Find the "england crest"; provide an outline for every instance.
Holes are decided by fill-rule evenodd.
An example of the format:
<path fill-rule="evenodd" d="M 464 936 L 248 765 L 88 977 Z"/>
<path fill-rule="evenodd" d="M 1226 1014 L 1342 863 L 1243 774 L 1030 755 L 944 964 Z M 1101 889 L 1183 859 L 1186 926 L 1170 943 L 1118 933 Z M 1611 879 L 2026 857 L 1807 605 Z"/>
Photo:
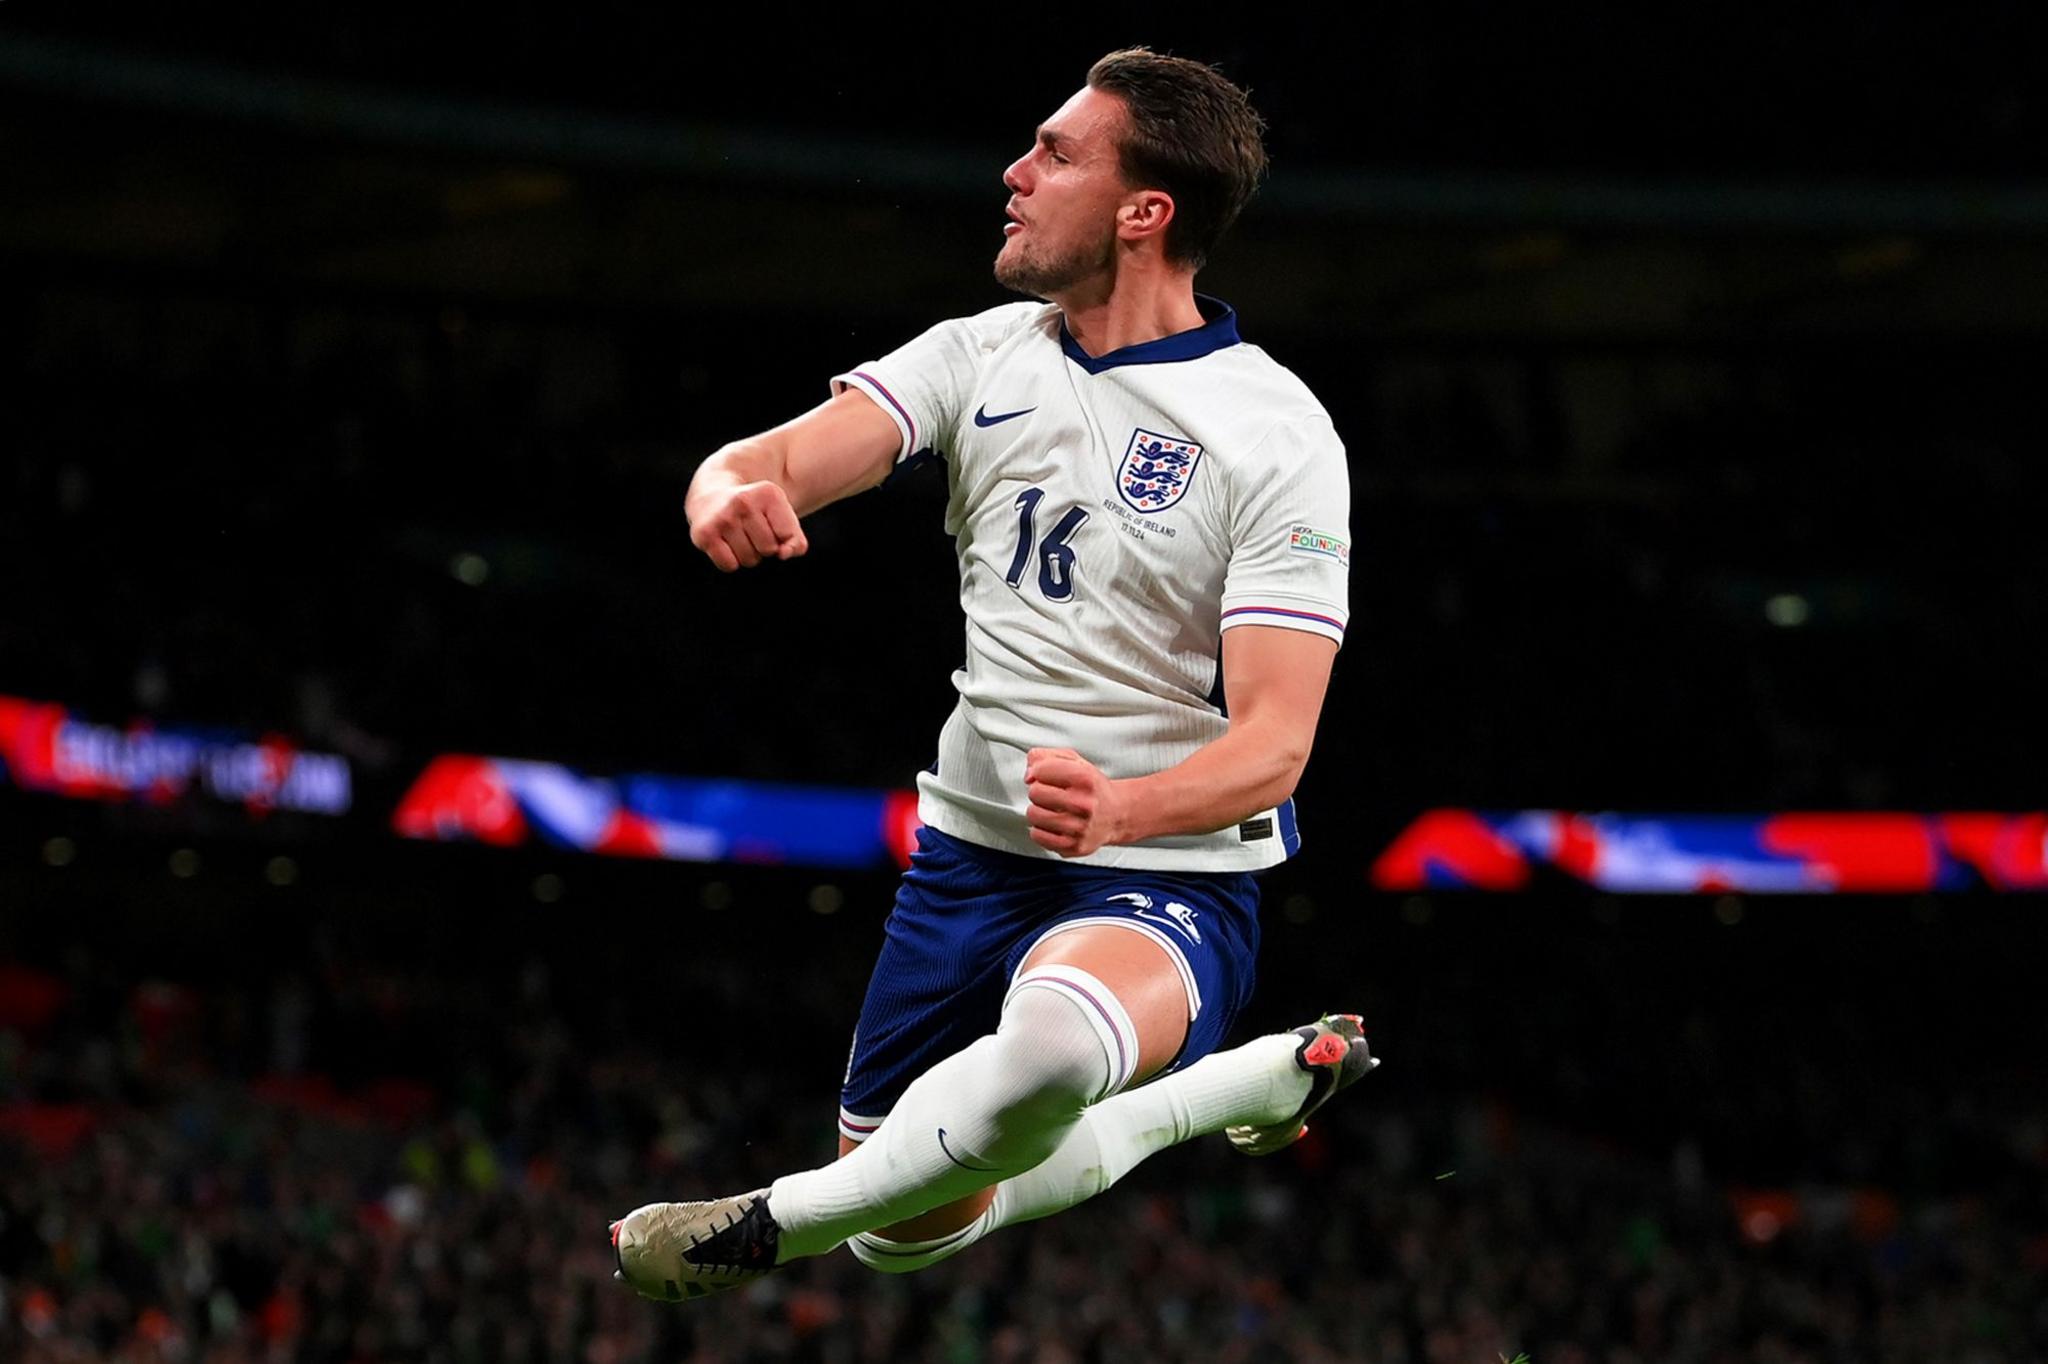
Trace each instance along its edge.
<path fill-rule="evenodd" d="M 1118 470 L 1118 491 L 1127 504 L 1141 512 L 1156 513 L 1170 508 L 1181 500 L 1190 484 L 1202 453 L 1202 446 L 1178 438 L 1139 429 L 1134 432 Z"/>

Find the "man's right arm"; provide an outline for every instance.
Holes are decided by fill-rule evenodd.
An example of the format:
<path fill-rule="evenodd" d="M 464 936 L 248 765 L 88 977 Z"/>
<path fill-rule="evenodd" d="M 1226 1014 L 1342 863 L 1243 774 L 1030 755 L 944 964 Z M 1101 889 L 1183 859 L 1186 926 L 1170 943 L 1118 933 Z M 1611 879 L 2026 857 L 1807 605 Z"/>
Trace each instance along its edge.
<path fill-rule="evenodd" d="M 790 559 L 805 553 L 809 544 L 798 519 L 842 498 L 881 484 L 890 472 L 904 441 L 897 423 L 863 392 L 853 387 L 797 418 L 762 434 L 728 444 L 705 461 L 694 477 L 684 502 L 693 543 L 727 573 L 769 559 Z"/>

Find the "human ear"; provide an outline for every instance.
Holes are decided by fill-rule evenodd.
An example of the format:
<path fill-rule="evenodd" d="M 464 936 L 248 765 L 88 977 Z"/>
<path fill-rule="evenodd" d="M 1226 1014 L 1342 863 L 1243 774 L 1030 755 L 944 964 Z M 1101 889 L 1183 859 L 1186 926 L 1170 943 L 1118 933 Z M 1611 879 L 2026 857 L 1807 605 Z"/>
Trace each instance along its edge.
<path fill-rule="evenodd" d="M 1118 224 L 1120 235 L 1129 238 L 1142 238 L 1163 232 L 1174 216 L 1174 203 L 1170 196 L 1161 191 L 1142 191 L 1125 204 L 1118 210 Z"/>

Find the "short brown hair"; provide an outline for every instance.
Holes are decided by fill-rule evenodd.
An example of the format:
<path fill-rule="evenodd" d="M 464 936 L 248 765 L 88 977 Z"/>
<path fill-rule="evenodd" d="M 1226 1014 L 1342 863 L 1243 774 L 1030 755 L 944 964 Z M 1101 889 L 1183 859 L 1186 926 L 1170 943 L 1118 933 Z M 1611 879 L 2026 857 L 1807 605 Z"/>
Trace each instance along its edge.
<path fill-rule="evenodd" d="M 1176 210 L 1164 240 L 1166 259 L 1198 270 L 1256 190 L 1267 165 L 1262 136 L 1265 124 L 1243 91 L 1213 66 L 1136 47 L 1104 55 L 1088 72 L 1087 85 L 1118 97 L 1127 109 L 1129 126 L 1118 147 L 1124 177 L 1139 187 L 1156 187 L 1171 196 Z"/>

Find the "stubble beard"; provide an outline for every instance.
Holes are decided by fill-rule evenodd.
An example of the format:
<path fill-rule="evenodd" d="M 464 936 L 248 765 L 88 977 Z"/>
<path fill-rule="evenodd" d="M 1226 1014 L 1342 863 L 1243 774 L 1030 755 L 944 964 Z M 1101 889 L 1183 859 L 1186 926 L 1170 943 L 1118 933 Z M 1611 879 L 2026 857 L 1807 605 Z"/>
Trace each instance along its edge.
<path fill-rule="evenodd" d="M 1090 277 L 1108 272 L 1113 266 L 1115 234 L 1107 231 L 1100 241 L 1082 243 L 1063 255 L 1049 258 L 1035 256 L 1027 250 L 1009 251 L 1009 243 L 999 252 L 994 265 L 995 278 L 1004 288 L 1046 300 L 1070 290 Z"/>

